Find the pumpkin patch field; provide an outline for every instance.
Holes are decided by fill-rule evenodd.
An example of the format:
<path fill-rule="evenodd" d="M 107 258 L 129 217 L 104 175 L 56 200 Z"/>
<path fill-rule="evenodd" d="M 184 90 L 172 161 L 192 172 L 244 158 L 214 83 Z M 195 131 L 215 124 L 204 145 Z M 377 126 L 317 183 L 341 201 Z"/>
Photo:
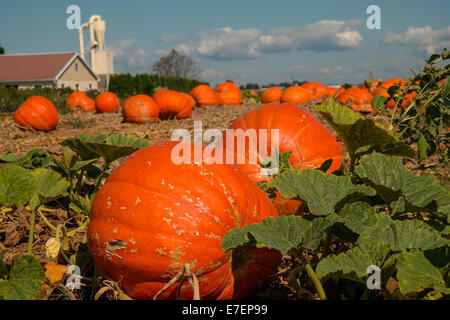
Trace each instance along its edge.
<path fill-rule="evenodd" d="M 283 88 L 273 87 L 252 91 L 241 90 L 234 82 L 226 81 L 214 87 L 201 83 L 184 92 L 168 88 L 123 97 L 110 90 L 91 97 L 79 91 L 71 93 L 63 107 L 42 96 L 33 96 L 21 102 L 14 111 L 0 113 L 0 300 L 133 300 L 359 300 L 448 299 L 450 295 L 450 238 L 449 137 L 450 69 L 437 64 L 450 57 L 446 50 L 428 60 L 425 68 L 409 79 L 362 79 L 359 85 L 332 88 L 315 81 Z M 251 129 L 257 133 L 257 147 L 253 148 L 234 133 Z M 219 132 L 218 147 L 212 150 L 206 132 Z M 199 122 L 204 135 L 201 145 L 195 137 Z M 184 157 L 182 162 L 174 161 L 181 149 Z M 181 141 L 179 129 L 191 138 Z M 274 128 L 279 141 L 274 143 Z"/>

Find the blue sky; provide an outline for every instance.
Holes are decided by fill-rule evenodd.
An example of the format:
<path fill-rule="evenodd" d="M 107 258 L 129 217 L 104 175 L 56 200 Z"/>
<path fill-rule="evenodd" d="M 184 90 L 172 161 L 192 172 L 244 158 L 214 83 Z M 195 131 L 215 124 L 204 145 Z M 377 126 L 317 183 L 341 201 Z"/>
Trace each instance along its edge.
<path fill-rule="evenodd" d="M 100 14 L 107 24 L 106 45 L 114 54 L 115 72 L 149 72 L 153 63 L 172 48 L 177 48 L 194 59 L 202 71 L 200 77 L 213 85 L 226 79 L 231 79 L 241 84 L 252 82 L 264 84 L 295 79 L 321 82 L 327 84 L 360 82 L 369 75 L 382 79 L 398 76 L 407 77 L 411 75 L 409 69 L 418 70 L 430 52 L 439 51 L 444 47 L 450 48 L 450 1 L 444 0 L 417 1 L 413 0 L 382 1 L 344 0 L 289 1 L 285 0 L 271 1 L 261 0 L 221 1 L 211 0 L 155 1 L 151 0 L 105 1 L 20 0 L 10 1 L 0 0 L 0 44 L 10 53 L 25 53 L 79 51 L 77 30 L 66 29 L 66 7 L 74 3 L 81 8 L 81 23 L 86 22 L 92 14 Z M 369 30 L 366 26 L 366 8 L 373 3 L 381 8 L 381 30 Z M 85 43 L 89 37 L 85 32 Z"/>

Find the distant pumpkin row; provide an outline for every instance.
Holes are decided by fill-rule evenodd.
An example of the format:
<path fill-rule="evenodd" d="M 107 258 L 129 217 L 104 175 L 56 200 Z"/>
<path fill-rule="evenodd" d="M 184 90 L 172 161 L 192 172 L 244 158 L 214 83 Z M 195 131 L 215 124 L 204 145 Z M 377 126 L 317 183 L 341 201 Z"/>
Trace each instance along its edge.
<path fill-rule="evenodd" d="M 213 105 L 241 105 L 242 97 L 241 91 L 231 80 L 220 84 L 214 89 L 207 85 L 196 86 L 189 94 L 166 89 L 158 90 L 152 97 L 143 94 L 132 96 L 124 102 L 122 111 L 125 122 L 143 123 L 149 121 L 155 122 L 159 118 L 163 120 L 171 118 L 183 119 L 191 116 L 193 108 L 197 106 L 203 107 Z M 317 82 L 309 82 L 299 86 L 292 86 L 282 90 L 277 87 L 271 87 L 264 91 L 260 99 L 264 104 L 282 102 L 301 104 L 311 101 L 317 101 L 327 96 L 332 97 L 356 110 L 376 113 L 372 108 L 370 103 L 373 96 L 382 95 L 388 98 L 387 90 L 394 85 L 399 85 L 403 86 L 406 80 L 399 78 L 394 78 L 381 83 L 377 79 L 368 84 L 364 83 L 358 88 L 347 88 L 341 87 L 337 89 L 329 87 Z M 57 126 L 59 117 L 57 111 L 52 102 L 42 96 L 33 96 L 26 100 L 15 112 L 13 117 L 16 124 L 20 127 L 30 127 L 38 131 L 51 131 Z M 120 108 L 120 102 L 117 96 L 111 92 L 105 92 L 96 97 L 95 101 L 82 92 L 76 91 L 71 94 L 66 102 L 67 108 L 74 112 L 89 112 L 108 113 L 117 112 Z M 406 95 L 406 99 L 402 103 L 402 107 L 406 107 L 415 96 L 415 92 Z M 395 105 L 391 99 L 385 106 L 393 109 Z M 253 91 L 249 91 L 253 95 L 258 95 Z"/>

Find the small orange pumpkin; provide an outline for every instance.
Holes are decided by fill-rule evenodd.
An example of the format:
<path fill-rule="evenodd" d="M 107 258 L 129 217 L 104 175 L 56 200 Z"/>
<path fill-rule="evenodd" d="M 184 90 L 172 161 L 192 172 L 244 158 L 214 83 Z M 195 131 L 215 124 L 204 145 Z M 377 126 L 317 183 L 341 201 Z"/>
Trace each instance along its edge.
<path fill-rule="evenodd" d="M 216 91 L 219 93 L 225 91 L 239 91 L 240 93 L 240 89 L 232 82 L 228 80 L 216 86 Z"/>
<path fill-rule="evenodd" d="M 126 122 L 143 123 L 149 121 L 156 122 L 159 114 L 159 107 L 150 96 L 146 95 L 136 95 L 127 99 L 124 103 L 122 112 Z"/>
<path fill-rule="evenodd" d="M 229 91 L 222 91 L 218 93 L 218 103 L 224 105 L 241 105 L 242 95 L 240 91 L 231 90 Z"/>
<path fill-rule="evenodd" d="M 78 91 L 74 91 L 76 92 L 72 92 L 66 101 L 66 107 L 73 112 L 80 112 L 78 111 L 87 112 L 94 112 L 95 110 L 95 101 L 87 96 L 84 92 Z"/>
<path fill-rule="evenodd" d="M 311 101 L 311 95 L 309 91 L 303 87 L 299 86 L 292 86 L 287 88 L 283 91 L 283 92 L 281 96 L 281 102 L 283 103 L 287 103 L 302 104 Z"/>
<path fill-rule="evenodd" d="M 22 127 L 31 127 L 35 130 L 40 131 L 45 131 L 47 132 L 53 130 L 57 126 L 59 118 L 58 112 L 51 101 L 41 96 L 32 96 L 23 102 L 23 104 L 14 112 L 13 117 L 16 124 Z"/>
<path fill-rule="evenodd" d="M 393 86 L 399 86 L 400 88 L 404 87 L 404 85 L 406 82 L 406 80 L 402 78 L 391 78 L 381 83 L 374 92 L 374 96 L 384 96 L 386 99 L 389 99 L 387 102 L 385 105 L 387 108 L 394 108 L 396 103 L 393 99 L 390 99 L 389 100 L 390 96 L 388 92 L 388 89 Z"/>
<path fill-rule="evenodd" d="M 104 92 L 97 96 L 97 97 L 95 101 L 95 107 L 97 112 L 100 113 L 113 113 L 118 111 L 120 107 L 120 102 L 116 94 L 115 94 L 111 92 Z"/>
<path fill-rule="evenodd" d="M 162 89 L 157 91 L 153 96 L 154 100 L 158 106 L 160 111 L 159 117 L 163 120 L 170 119 L 174 117 L 178 119 L 182 119 L 190 117 L 192 113 L 192 105 L 188 98 L 184 95 L 179 92 L 171 90 L 166 89 Z"/>
<path fill-rule="evenodd" d="M 330 91 L 328 87 L 320 83 L 316 82 L 308 82 L 302 85 L 302 87 L 306 89 L 311 93 L 312 99 L 317 100 L 319 100 L 330 93 Z"/>
<path fill-rule="evenodd" d="M 376 114 L 376 112 L 371 106 L 371 102 L 373 95 L 366 90 L 361 89 L 352 87 L 347 89 L 336 98 L 340 102 L 344 104 L 349 105 L 353 110 L 358 111 L 369 111 L 373 113 L 371 114 Z"/>
<path fill-rule="evenodd" d="M 261 102 L 266 104 L 269 103 L 276 103 L 280 102 L 281 96 L 283 92 L 283 90 L 277 87 L 270 87 L 266 90 L 265 90 L 261 96 Z"/>
<path fill-rule="evenodd" d="M 192 89 L 192 90 L 190 94 L 196 101 L 199 106 L 205 106 L 214 105 L 218 104 L 218 99 L 217 92 L 209 86 L 207 85 L 199 85 Z"/>

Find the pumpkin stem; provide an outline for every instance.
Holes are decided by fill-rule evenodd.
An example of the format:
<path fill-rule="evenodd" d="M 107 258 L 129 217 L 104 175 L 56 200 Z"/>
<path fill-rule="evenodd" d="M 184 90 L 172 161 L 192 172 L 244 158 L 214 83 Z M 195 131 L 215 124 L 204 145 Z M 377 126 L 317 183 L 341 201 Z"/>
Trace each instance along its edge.
<path fill-rule="evenodd" d="M 175 283 L 180 280 L 180 282 L 177 288 L 176 296 L 176 300 L 178 300 L 180 295 L 182 285 L 185 280 L 187 280 L 193 291 L 193 300 L 200 300 L 199 283 L 197 278 L 194 273 L 190 271 L 188 262 L 186 263 L 182 270 L 175 275 L 161 290 L 157 292 L 153 298 L 153 300 L 157 300 L 157 298 L 171 287 Z"/>

